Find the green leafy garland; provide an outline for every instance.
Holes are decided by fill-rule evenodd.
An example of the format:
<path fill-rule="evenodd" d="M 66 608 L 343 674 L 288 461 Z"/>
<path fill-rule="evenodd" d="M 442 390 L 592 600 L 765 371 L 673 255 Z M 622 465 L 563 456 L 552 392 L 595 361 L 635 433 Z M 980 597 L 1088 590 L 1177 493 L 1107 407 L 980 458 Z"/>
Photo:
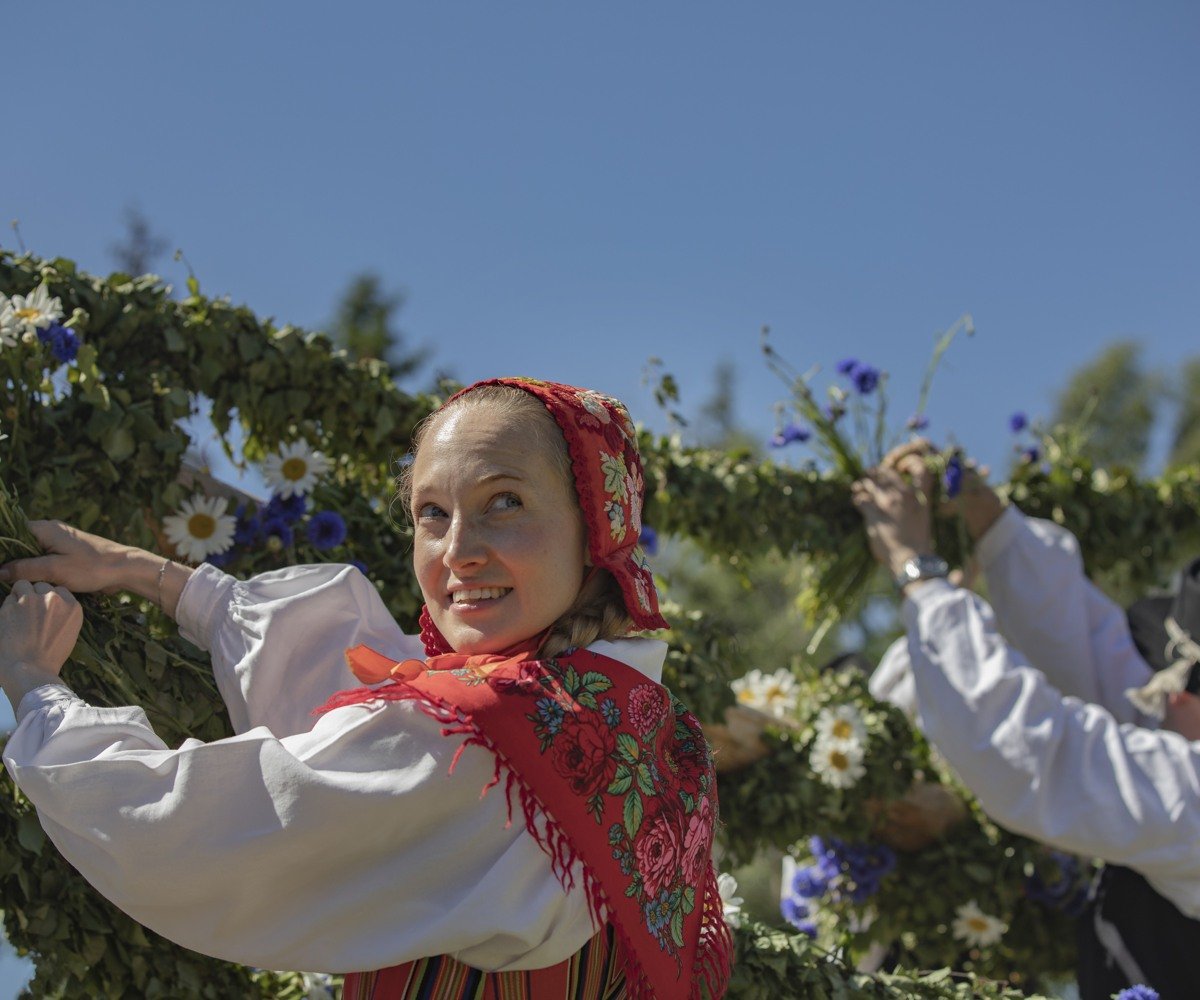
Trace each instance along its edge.
<path fill-rule="evenodd" d="M 242 553 L 239 572 L 328 559 L 363 561 L 397 620 L 412 626 L 419 601 L 407 557 L 407 530 L 388 516 L 395 461 L 406 452 L 413 428 L 439 401 L 398 391 L 378 362 L 352 363 L 323 337 L 258 320 L 249 310 L 201 295 L 194 279 L 180 301 L 153 277 L 92 277 L 71 263 L 0 251 L 0 294 L 26 296 L 43 286 L 63 303 L 64 323 L 82 340 L 76 358 L 65 364 L 48 342 L 18 343 L 1 348 L 0 473 L 31 517 L 54 517 L 130 544 L 157 549 L 156 527 L 190 495 L 178 476 L 188 437 L 179 425 L 202 395 L 210 399 L 222 444 L 232 455 L 232 422 L 239 424 L 245 461 L 258 461 L 284 443 L 303 439 L 337 461 L 313 499 L 346 521 L 348 541 L 329 552 L 304 540 Z M 37 957 L 37 995 L 300 996 L 301 978 L 250 972 L 190 953 L 144 931 L 98 897 L 46 844 L 28 803 L 13 789 L 0 799 L 0 891 L 6 932 L 17 949 Z M 773 549 L 808 556 L 817 567 L 833 565 L 848 546 L 862 548 L 861 526 L 848 501 L 848 478 L 696 449 L 646 434 L 642 440 L 650 489 L 645 519 L 663 533 L 687 536 L 731 561 Z M 1026 510 L 1068 522 L 1079 536 L 1088 565 L 1131 587 L 1157 581 L 1177 544 L 1195 541 L 1200 496 L 1194 469 L 1152 483 L 1093 469 L 1068 455 L 1057 455 L 1048 469 L 1020 469 L 1009 490 Z M 141 703 L 168 744 L 227 735 L 227 723 L 203 657 L 151 608 L 101 598 L 88 604 L 88 634 L 66 671 L 77 691 L 99 704 Z M 969 979 L 862 976 L 809 946 L 807 937 L 763 930 L 742 935 L 733 996 L 785 996 L 795 983 L 824 978 L 832 995 L 920 996 L 1008 995 Z M 777 752 L 740 778 L 722 781 L 723 810 L 735 852 L 771 842 L 782 846 L 813 831 L 821 811 L 811 800 L 802 732 L 776 736 Z M 683 614 L 668 662 L 676 686 L 705 719 L 716 720 L 729 701 L 733 656 L 701 616 Z M 920 756 L 915 736 L 900 760 L 903 730 L 884 712 L 880 717 L 896 745 L 876 757 L 885 764 L 862 782 L 884 799 L 901 791 Z M 20 513 L 5 496 L 3 559 L 25 552 Z M 996 831 L 979 863 L 991 872 L 1012 844 Z M 911 884 L 933 884 L 947 855 Z M 1112 537 L 1130 540 L 1117 552 Z"/>

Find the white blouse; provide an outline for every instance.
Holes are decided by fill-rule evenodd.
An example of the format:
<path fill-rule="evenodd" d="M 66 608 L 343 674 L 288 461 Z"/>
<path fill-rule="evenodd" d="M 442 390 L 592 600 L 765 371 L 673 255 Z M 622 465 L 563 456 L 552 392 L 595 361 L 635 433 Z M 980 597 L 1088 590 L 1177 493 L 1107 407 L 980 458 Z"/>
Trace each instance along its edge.
<path fill-rule="evenodd" d="M 141 708 L 93 708 L 62 686 L 44 685 L 24 697 L 3 759 L 13 778 L 37 808 L 43 827 L 66 858 L 106 897 L 143 924 L 186 947 L 227 960 L 263 968 L 339 972 L 375 969 L 435 954 L 447 954 L 487 970 L 538 968 L 562 962 L 595 933 L 583 890 L 564 891 L 518 813 L 510 826 L 503 789 L 479 796 L 492 777 L 493 759 L 485 749 L 467 746 L 452 775 L 448 766 L 462 739 L 443 737 L 437 724 L 408 701 L 342 707 L 317 718 L 309 713 L 334 693 L 359 684 L 344 663 L 344 649 L 362 642 L 398 659 L 424 655 L 418 638 L 402 634 L 371 583 L 351 566 L 292 567 L 241 582 L 207 565 L 194 572 L 177 609 L 181 632 L 212 655 L 214 674 L 237 735 L 208 744 L 190 739 L 173 751 L 152 731 Z M 666 645 L 658 640 L 628 639 L 590 647 L 660 681 Z"/>
<path fill-rule="evenodd" d="M 886 675 L 871 685 L 879 694 L 901 694 L 909 681 L 923 729 L 994 819 L 1009 828 L 1062 849 L 1132 867 L 1189 917 L 1200 915 L 1200 745 L 1140 717 L 1124 696 L 1125 688 L 1143 685 L 1153 672 L 1136 653 L 1121 610 L 1085 579 L 1073 536 L 1046 522 L 1028 520 L 1011 507 L 981 541 L 979 551 L 995 611 L 976 595 L 938 580 L 914 589 L 903 609 L 908 638 L 888 652 Z"/>

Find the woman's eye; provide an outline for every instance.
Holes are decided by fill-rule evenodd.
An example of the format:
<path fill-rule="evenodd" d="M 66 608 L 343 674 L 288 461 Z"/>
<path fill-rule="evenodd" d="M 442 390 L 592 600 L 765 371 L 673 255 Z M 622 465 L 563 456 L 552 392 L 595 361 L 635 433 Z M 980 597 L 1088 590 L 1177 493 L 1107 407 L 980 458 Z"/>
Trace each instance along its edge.
<path fill-rule="evenodd" d="M 444 517 L 445 513 L 439 506 L 433 503 L 426 503 L 419 506 L 417 510 L 417 515 L 418 519 L 426 519 Z"/>
<path fill-rule="evenodd" d="M 491 505 L 493 509 L 502 510 L 516 509 L 522 506 L 520 499 L 514 493 L 503 493 L 494 498 Z"/>

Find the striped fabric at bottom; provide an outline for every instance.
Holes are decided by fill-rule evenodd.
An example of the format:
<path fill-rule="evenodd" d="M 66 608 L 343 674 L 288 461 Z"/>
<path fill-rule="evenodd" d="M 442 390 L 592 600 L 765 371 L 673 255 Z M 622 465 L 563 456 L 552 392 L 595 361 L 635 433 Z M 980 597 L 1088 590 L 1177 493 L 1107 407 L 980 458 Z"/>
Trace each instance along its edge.
<path fill-rule="evenodd" d="M 502 972 L 486 972 L 466 965 L 448 956 L 437 956 L 371 972 L 347 974 L 342 1000 L 623 1000 L 626 996 L 624 965 L 619 945 L 615 942 L 613 929 L 610 925 L 596 934 L 577 954 L 557 965 L 543 969 Z"/>

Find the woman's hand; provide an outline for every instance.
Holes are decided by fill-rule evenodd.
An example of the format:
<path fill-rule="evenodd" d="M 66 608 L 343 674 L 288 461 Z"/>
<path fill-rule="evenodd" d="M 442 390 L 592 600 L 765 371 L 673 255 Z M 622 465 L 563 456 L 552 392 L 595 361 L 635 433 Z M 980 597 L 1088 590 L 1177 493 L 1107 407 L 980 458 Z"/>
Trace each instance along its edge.
<path fill-rule="evenodd" d="M 920 459 L 903 463 L 913 476 L 910 482 L 895 468 L 882 466 L 868 471 L 865 477 L 852 485 L 852 500 L 864 519 L 872 552 L 876 559 L 890 571 L 893 577 L 899 577 L 906 561 L 922 554 L 934 552 L 931 518 L 928 500 L 933 483 L 932 474 Z"/>
<path fill-rule="evenodd" d="M 174 615 L 179 598 L 192 570 L 156 554 L 88 533 L 59 521 L 29 521 L 29 528 L 45 551 L 44 555 L 11 561 L 0 568 L 0 582 L 25 581 L 44 581 L 77 593 L 130 591 L 161 605 L 168 614 Z"/>
<path fill-rule="evenodd" d="M 0 683 L 15 709 L 30 690 L 48 683 L 58 683 L 61 670 L 76 643 L 82 623 L 82 608 L 69 590 L 42 582 L 19 580 L 0 606 Z"/>
<path fill-rule="evenodd" d="M 45 551 L 45 555 L 11 561 L 0 568 L 0 582 L 25 581 L 43 581 L 79 593 L 99 591 L 109 594 L 129 587 L 124 575 L 131 554 L 137 550 L 75 528 L 59 521 L 40 520 L 27 523 L 31 532 Z"/>

